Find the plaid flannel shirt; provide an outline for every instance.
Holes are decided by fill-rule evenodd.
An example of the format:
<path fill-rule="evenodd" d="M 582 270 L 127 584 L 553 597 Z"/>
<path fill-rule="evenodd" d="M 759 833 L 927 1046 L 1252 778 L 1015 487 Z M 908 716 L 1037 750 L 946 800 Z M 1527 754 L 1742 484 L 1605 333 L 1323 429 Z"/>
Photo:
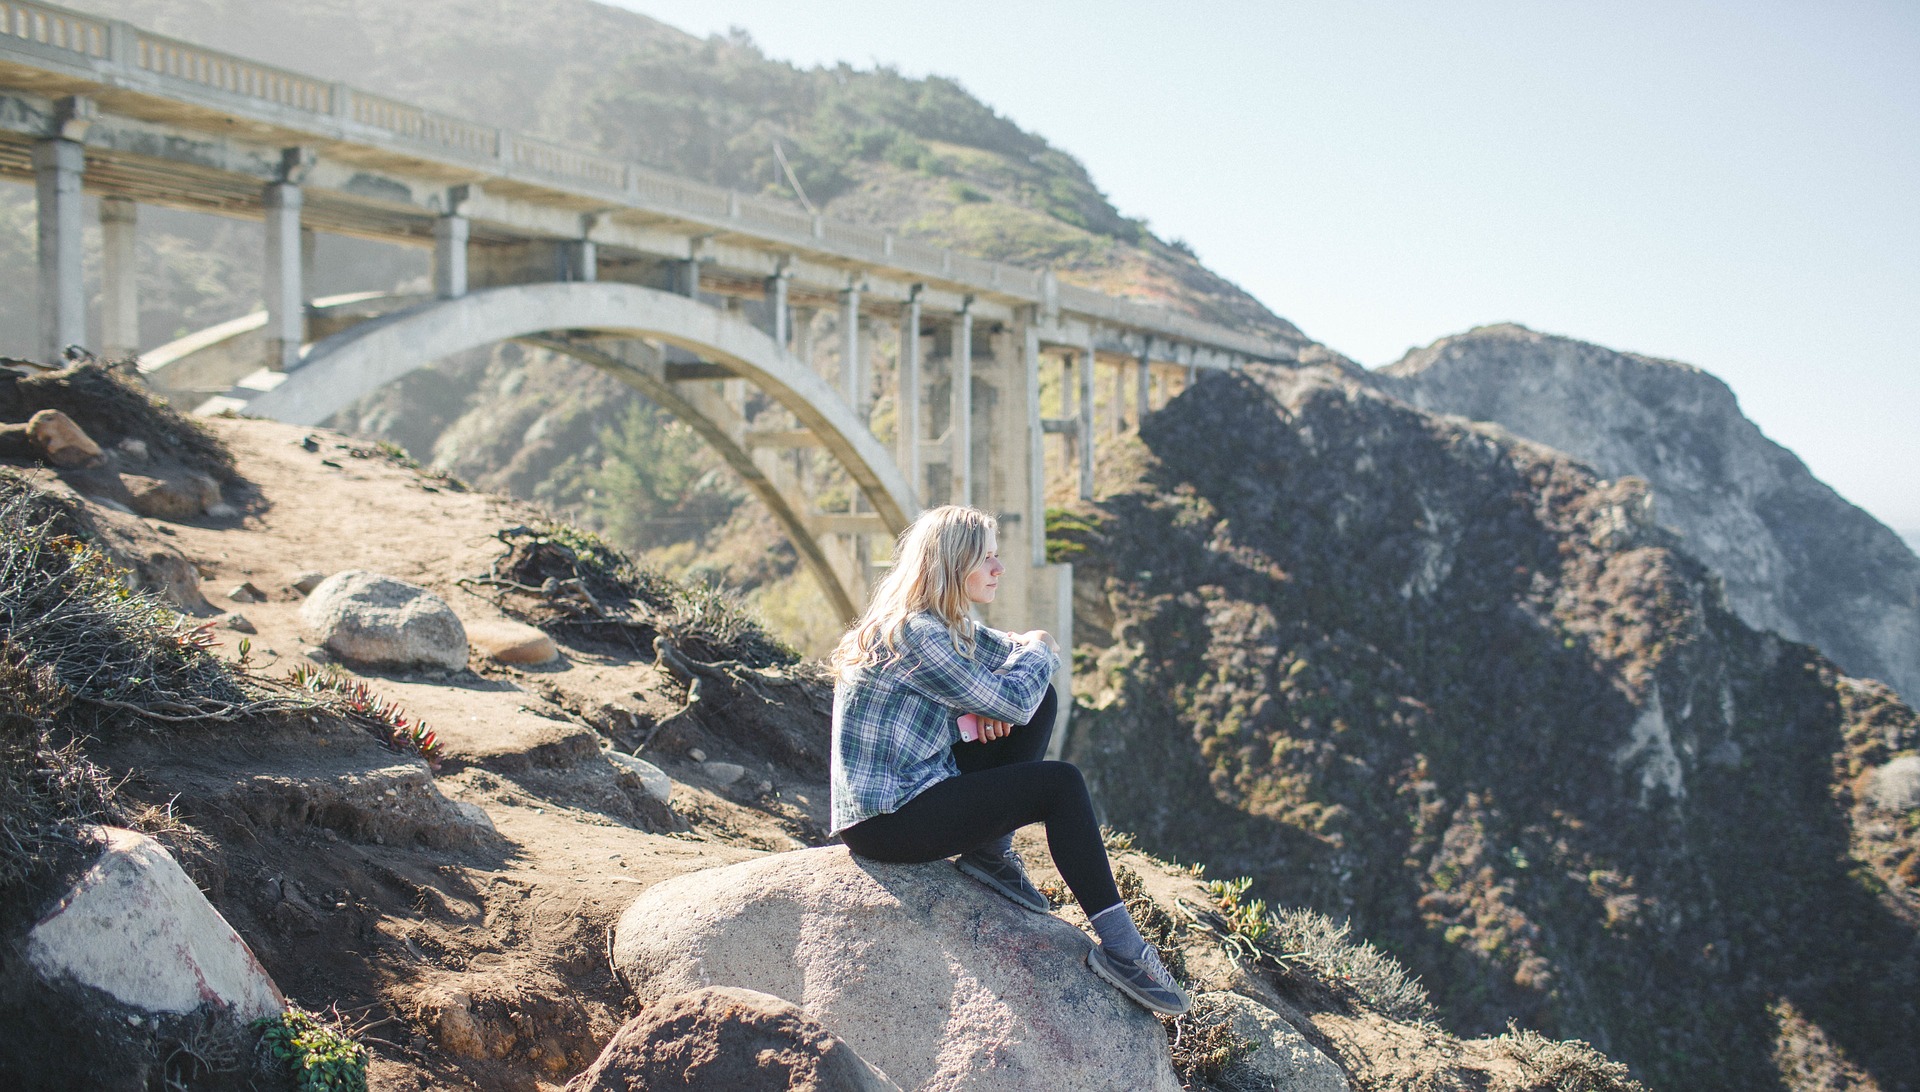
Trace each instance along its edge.
<path fill-rule="evenodd" d="M 957 718 L 968 713 L 1020 725 L 1032 719 L 1060 662 L 1057 654 L 1042 644 L 1016 644 L 1006 634 L 975 623 L 974 657 L 968 660 L 955 648 L 946 625 L 924 611 L 909 618 L 893 659 L 861 669 L 853 680 L 840 680 L 835 687 L 832 727 L 831 796 L 832 834 L 874 815 L 893 812 L 921 791 L 959 772 L 948 748 L 960 741 Z"/>

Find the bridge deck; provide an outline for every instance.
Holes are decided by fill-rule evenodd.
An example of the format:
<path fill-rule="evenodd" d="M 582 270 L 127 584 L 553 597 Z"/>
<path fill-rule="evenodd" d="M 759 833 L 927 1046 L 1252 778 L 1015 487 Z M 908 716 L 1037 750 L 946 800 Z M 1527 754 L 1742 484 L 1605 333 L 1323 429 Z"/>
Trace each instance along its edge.
<path fill-rule="evenodd" d="M 1038 306 L 1044 341 L 1098 347 L 1196 367 L 1229 367 L 1243 360 L 1293 360 L 1298 346 L 1059 282 L 1051 272 L 982 260 L 875 229 L 810 214 L 790 204 L 738 193 L 433 111 L 148 32 L 129 24 L 39 3 L 0 0 L 0 177 L 32 180 L 32 143 L 65 133 L 86 146 L 85 187 L 145 203 L 258 216 L 263 185 L 282 177 L 284 148 L 309 148 L 316 157 L 304 180 L 303 222 L 316 230 L 430 246 L 434 220 L 460 200 L 478 246 L 532 239 L 593 241 L 605 253 L 704 263 L 748 283 L 785 269 L 795 283 L 830 290 L 858 282 L 875 302 L 903 301 L 917 284 L 929 306 L 956 308 L 969 298 L 986 318 Z M 84 98 L 77 114 L 62 100 Z"/>

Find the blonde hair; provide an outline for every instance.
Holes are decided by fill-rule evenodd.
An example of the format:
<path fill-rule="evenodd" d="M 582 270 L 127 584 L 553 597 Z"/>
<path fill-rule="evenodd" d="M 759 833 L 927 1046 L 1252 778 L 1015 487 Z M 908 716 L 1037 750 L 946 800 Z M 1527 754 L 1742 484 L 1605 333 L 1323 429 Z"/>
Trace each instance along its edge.
<path fill-rule="evenodd" d="M 836 676 L 849 680 L 858 669 L 883 662 L 894 657 L 908 619 L 917 612 L 931 613 L 946 625 L 957 651 L 970 658 L 974 651 L 973 628 L 969 613 L 971 603 L 966 590 L 966 578 L 987 554 L 989 536 L 996 531 L 996 520 L 985 512 L 967 506 L 947 505 L 925 511 L 898 537 L 891 570 L 879 585 L 863 615 L 842 637 L 828 660 Z"/>

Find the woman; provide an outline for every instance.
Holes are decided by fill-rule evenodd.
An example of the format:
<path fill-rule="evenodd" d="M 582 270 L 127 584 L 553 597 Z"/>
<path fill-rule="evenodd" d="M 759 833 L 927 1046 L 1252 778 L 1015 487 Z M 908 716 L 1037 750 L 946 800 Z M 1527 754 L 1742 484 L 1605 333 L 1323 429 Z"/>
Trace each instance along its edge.
<path fill-rule="evenodd" d="M 1083 777 L 1073 764 L 1043 760 L 1058 700 L 1049 682 L 1060 663 L 1058 644 L 1043 630 L 1011 635 L 979 625 L 968 616 L 972 605 L 993 602 L 1001 573 L 993 518 L 975 509 L 950 505 L 925 512 L 900 536 L 893 565 L 861 619 L 843 636 L 830 659 L 836 674 L 831 790 L 833 830 L 855 854 L 881 861 L 918 864 L 956 855 L 959 869 L 1030 911 L 1047 914 L 1051 905 L 1031 883 L 1011 843 L 1016 828 L 1044 822 L 1053 861 L 1101 939 L 1087 960 L 1094 971 L 1149 1010 L 1176 1016 L 1191 1004 L 1138 931 L 1117 891 Z M 978 741 L 964 741 L 958 720 L 969 713 L 978 719 Z"/>

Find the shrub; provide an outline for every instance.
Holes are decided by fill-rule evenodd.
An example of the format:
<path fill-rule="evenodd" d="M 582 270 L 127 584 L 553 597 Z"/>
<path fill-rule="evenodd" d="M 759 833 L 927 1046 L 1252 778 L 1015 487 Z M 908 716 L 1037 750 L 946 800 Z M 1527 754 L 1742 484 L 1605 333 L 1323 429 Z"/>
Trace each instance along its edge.
<path fill-rule="evenodd" d="M 1336 923 L 1324 915 L 1301 907 L 1269 912 L 1264 901 L 1244 899 L 1252 880 L 1243 877 L 1230 881 L 1208 881 L 1207 890 L 1216 903 L 1219 939 L 1233 956 L 1285 970 L 1305 970 L 1331 988 L 1394 1019 L 1423 1024 L 1434 1017 L 1434 1009 L 1423 986 L 1392 957 L 1370 943 L 1351 939 L 1349 922 Z"/>
<path fill-rule="evenodd" d="M 271 1068 L 291 1077 L 298 1092 L 367 1092 L 367 1058 L 366 1049 L 343 1032 L 323 1022 L 312 1013 L 295 1007 L 280 1016 L 256 1021 L 252 1027 L 261 1032 L 260 1050 Z"/>

